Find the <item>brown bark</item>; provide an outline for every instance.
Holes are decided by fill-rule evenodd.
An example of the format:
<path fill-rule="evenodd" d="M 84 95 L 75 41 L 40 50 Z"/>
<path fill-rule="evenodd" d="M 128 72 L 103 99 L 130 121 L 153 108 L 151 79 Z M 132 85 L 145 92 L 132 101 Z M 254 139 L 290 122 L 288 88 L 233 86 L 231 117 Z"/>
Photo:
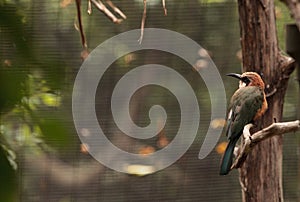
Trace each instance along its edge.
<path fill-rule="evenodd" d="M 244 139 L 243 143 L 239 149 L 238 150 L 236 158 L 231 168 L 240 168 L 243 164 L 246 159 L 248 154 L 252 151 L 253 147 L 258 144 L 262 141 L 276 135 L 282 135 L 289 132 L 294 132 L 300 129 L 300 120 L 295 120 L 297 121 L 284 122 L 278 123 L 274 123 L 267 127 L 251 135 L 250 132 L 250 128 L 253 127 L 253 124 L 249 124 L 244 127 L 243 134 Z"/>
<path fill-rule="evenodd" d="M 238 0 L 239 15 L 240 15 L 241 42 L 243 57 L 243 71 L 254 71 L 260 73 L 266 85 L 266 91 L 269 108 L 263 118 L 256 124 L 256 130 L 267 127 L 275 121 L 281 121 L 282 117 L 283 104 L 289 76 L 293 69 L 293 60 L 281 54 L 278 45 L 275 19 L 274 0 Z M 240 170 L 240 181 L 242 188 L 242 195 L 243 201 L 283 201 L 282 182 L 282 136 L 275 136 L 258 144 L 250 153 Z"/>

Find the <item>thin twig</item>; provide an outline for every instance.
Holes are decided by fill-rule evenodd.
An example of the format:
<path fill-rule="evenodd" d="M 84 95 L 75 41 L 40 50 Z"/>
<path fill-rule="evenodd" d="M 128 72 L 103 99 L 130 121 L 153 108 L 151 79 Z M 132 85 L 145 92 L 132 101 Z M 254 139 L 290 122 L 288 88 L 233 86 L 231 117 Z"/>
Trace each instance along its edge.
<path fill-rule="evenodd" d="M 118 14 L 124 19 L 126 19 L 127 18 L 125 14 L 117 7 L 111 2 L 113 1 L 107 0 L 106 3 Z"/>
<path fill-rule="evenodd" d="M 92 13 L 92 9 L 91 0 L 88 0 L 88 7 L 87 11 L 90 16 Z"/>
<path fill-rule="evenodd" d="M 76 0 L 77 16 L 79 28 L 81 39 L 82 46 L 86 49 L 87 49 L 87 45 L 84 32 L 83 29 L 81 14 L 81 0 Z"/>
<path fill-rule="evenodd" d="M 238 155 L 235 160 L 231 168 L 231 169 L 236 168 L 240 168 L 246 159 L 247 156 L 255 145 L 256 145 L 260 142 L 268 138 L 272 137 L 276 135 L 281 135 L 290 132 L 296 131 L 300 129 L 300 121 L 296 119 L 296 121 L 287 122 L 275 123 L 272 124 L 266 128 L 263 129 L 257 132 L 250 136 L 248 135 L 244 135 L 245 139 L 243 142 L 242 146 L 240 147 Z M 250 133 L 249 131 L 252 126 L 248 124 L 244 128 L 243 134 L 244 133 Z"/>
<path fill-rule="evenodd" d="M 164 15 L 167 16 L 167 11 L 166 7 L 165 0 L 162 0 L 162 4 L 164 11 Z"/>
<path fill-rule="evenodd" d="M 144 33 L 144 29 L 146 17 L 147 3 L 147 1 L 145 0 L 143 0 L 144 4 L 143 17 L 142 16 L 141 27 L 141 34 L 139 40 L 138 40 L 141 45 L 142 42 Z"/>
<path fill-rule="evenodd" d="M 118 24 L 122 22 L 122 19 L 117 18 L 103 3 L 99 0 L 98 1 L 96 0 L 91 0 L 91 2 L 95 5 L 98 10 L 102 12 L 110 19 L 115 23 Z"/>
<path fill-rule="evenodd" d="M 277 88 L 274 88 L 271 92 L 267 93 L 266 96 L 267 98 L 272 96 L 277 92 Z"/>

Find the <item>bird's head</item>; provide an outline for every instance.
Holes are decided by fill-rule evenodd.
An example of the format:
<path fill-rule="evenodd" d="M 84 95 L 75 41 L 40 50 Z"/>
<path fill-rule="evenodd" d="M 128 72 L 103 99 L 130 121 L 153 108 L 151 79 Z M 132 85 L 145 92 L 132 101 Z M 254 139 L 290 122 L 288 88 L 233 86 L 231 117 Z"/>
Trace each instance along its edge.
<path fill-rule="evenodd" d="M 231 76 L 240 80 L 239 84 L 239 88 L 245 87 L 248 86 L 255 86 L 260 87 L 263 91 L 265 87 L 265 85 L 259 74 L 258 74 L 255 72 L 246 72 L 240 75 L 240 74 L 233 73 L 227 74 L 227 76 Z"/>

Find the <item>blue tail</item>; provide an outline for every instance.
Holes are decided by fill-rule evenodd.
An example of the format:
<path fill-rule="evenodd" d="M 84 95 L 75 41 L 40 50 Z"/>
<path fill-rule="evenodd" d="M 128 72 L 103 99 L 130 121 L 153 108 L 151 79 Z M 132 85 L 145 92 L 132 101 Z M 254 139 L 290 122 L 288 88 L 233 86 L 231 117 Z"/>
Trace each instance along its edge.
<path fill-rule="evenodd" d="M 227 175 L 229 172 L 232 164 L 233 158 L 233 154 L 236 143 L 238 139 L 239 138 L 235 138 L 235 139 L 229 141 L 222 159 L 220 171 L 220 175 Z"/>

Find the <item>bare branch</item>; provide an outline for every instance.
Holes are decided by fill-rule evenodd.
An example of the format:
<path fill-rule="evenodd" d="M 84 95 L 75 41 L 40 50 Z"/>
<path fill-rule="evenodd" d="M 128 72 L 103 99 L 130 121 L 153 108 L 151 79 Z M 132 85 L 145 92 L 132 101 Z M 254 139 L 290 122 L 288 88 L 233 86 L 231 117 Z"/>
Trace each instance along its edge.
<path fill-rule="evenodd" d="M 250 131 L 249 133 L 250 128 L 254 125 L 250 124 L 246 125 L 244 128 L 243 134 L 245 139 L 244 140 L 240 148 L 237 156 L 231 168 L 231 169 L 236 168 L 240 168 L 246 159 L 247 156 L 255 145 L 264 140 L 268 138 L 270 138 L 277 135 L 281 135 L 290 132 L 294 132 L 300 129 L 300 121 L 296 119 L 296 121 L 287 122 L 275 123 L 272 124 L 266 128 L 263 129 L 257 132 L 250 136 L 249 137 Z"/>
<path fill-rule="evenodd" d="M 144 4 L 143 17 L 142 16 L 141 27 L 141 34 L 139 40 L 138 40 L 141 45 L 142 42 L 144 33 L 144 29 L 146 17 L 147 5 L 147 1 L 145 0 L 143 0 Z"/>
<path fill-rule="evenodd" d="M 83 29 L 82 23 L 81 12 L 81 0 L 76 0 L 76 4 L 77 14 L 78 24 L 80 33 L 82 46 L 83 46 L 85 50 L 87 47 L 85 36 Z"/>
<path fill-rule="evenodd" d="M 106 3 L 118 14 L 124 19 L 126 19 L 127 18 L 125 14 L 117 7 L 111 2 L 113 1 L 107 0 Z"/>
<path fill-rule="evenodd" d="M 165 0 L 162 0 L 162 4 L 164 11 L 164 15 L 167 16 L 167 11 L 166 7 Z"/>
<path fill-rule="evenodd" d="M 118 24 L 122 22 L 122 19 L 117 18 L 103 3 L 99 0 L 91 0 L 92 4 L 94 4 L 98 10 L 102 12 L 110 19 L 115 23 Z"/>
<path fill-rule="evenodd" d="M 88 6 L 87 11 L 90 16 L 92 13 L 92 9 L 91 0 L 88 0 Z"/>
<path fill-rule="evenodd" d="M 298 28 L 300 31 L 300 1 L 292 0 L 280 0 L 285 3 L 290 10 L 292 16 L 295 20 Z"/>

